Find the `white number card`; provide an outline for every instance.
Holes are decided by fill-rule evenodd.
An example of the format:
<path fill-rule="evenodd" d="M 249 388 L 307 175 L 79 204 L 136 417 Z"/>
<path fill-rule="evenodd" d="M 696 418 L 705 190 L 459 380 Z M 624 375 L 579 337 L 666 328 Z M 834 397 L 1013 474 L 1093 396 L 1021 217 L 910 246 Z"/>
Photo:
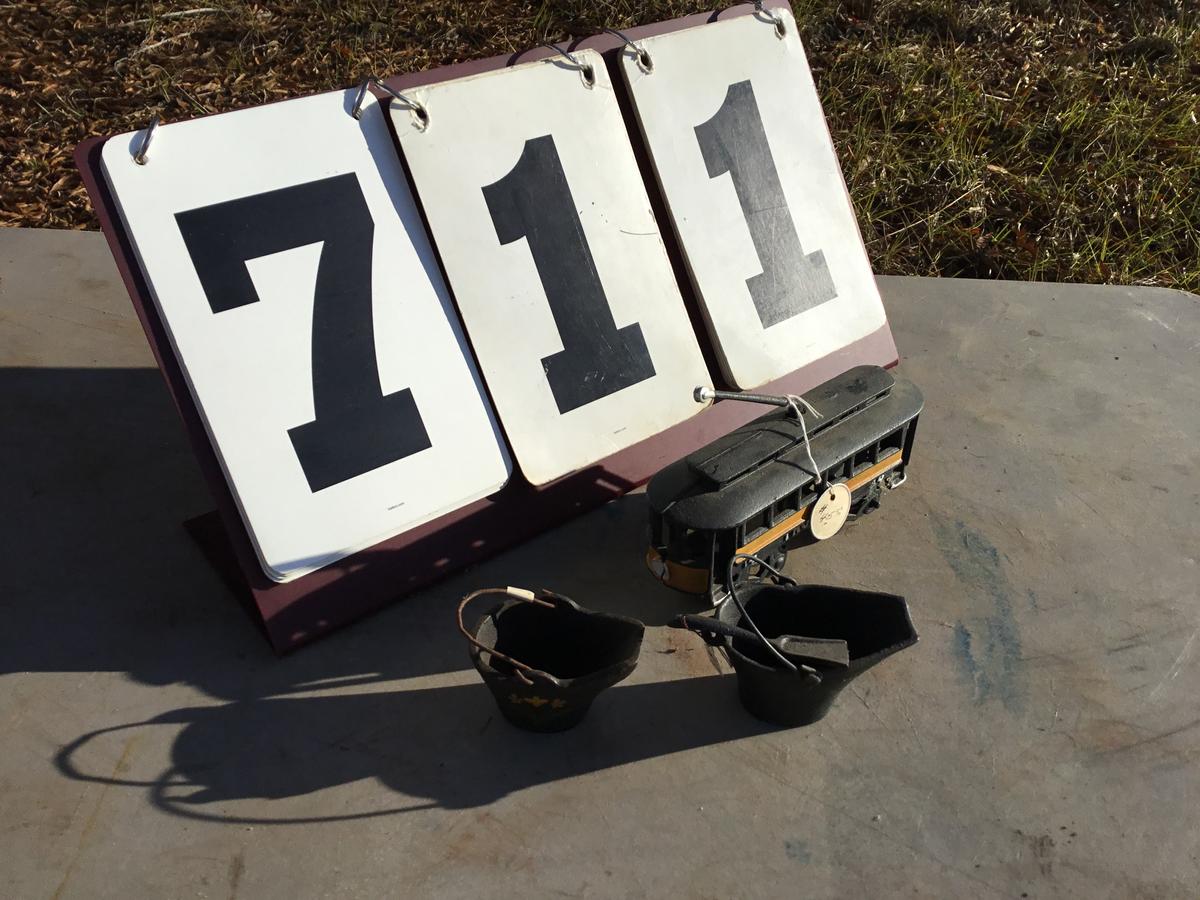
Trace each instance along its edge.
<path fill-rule="evenodd" d="M 742 390 L 754 388 L 836 351 L 886 325 L 886 319 L 791 11 L 777 8 L 783 36 L 762 12 L 637 41 L 650 64 L 629 49 L 621 53 L 621 66 L 650 155 L 727 379 Z"/>
<path fill-rule="evenodd" d="M 132 158 L 142 133 L 113 137 L 103 148 L 103 167 L 151 292 L 266 574 L 284 582 L 499 490 L 511 467 L 409 191 L 380 105 L 368 96 L 359 120 L 350 114 L 354 91 L 339 91 L 160 127 L 141 166 Z"/>
<path fill-rule="evenodd" d="M 541 485 L 647 438 L 699 412 L 691 391 L 710 379 L 672 272 L 602 59 L 595 52 L 575 53 L 576 64 L 558 57 L 405 91 L 427 114 L 420 119 L 398 102 L 391 103 L 393 122 L 467 330 L 519 467 L 530 482 Z"/>

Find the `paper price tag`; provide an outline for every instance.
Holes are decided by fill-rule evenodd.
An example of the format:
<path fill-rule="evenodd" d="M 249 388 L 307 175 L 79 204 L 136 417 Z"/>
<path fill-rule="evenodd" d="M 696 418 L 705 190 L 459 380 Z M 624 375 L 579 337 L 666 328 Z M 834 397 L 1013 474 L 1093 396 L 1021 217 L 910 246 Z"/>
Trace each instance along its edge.
<path fill-rule="evenodd" d="M 814 502 L 809 519 L 811 534 L 818 540 L 824 540 L 836 535 L 847 521 L 851 505 L 851 491 L 843 484 L 833 484 Z"/>

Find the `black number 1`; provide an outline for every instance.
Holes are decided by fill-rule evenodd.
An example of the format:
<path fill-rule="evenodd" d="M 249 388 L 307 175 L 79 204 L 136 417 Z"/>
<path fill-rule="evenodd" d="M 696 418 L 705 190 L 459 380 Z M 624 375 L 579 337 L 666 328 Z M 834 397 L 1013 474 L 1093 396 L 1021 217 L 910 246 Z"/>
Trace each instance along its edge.
<path fill-rule="evenodd" d="M 350 173 L 178 213 L 175 217 L 212 311 L 217 314 L 259 301 L 245 261 L 323 241 L 315 288 L 312 337 L 312 380 L 315 420 L 287 430 L 311 490 L 317 492 L 432 446 L 410 388 L 383 395 L 378 373 L 373 330 L 371 265 L 374 224 L 356 175 Z M 271 346 L 263 346 L 263 355 L 271 354 Z"/>
<path fill-rule="evenodd" d="M 565 349 L 540 360 L 561 415 L 654 376 L 655 370 L 638 322 L 617 328 L 583 230 L 552 136 L 547 135 L 525 141 L 522 154 L 513 168 L 500 180 L 482 189 L 501 245 L 525 238 Z"/>
<path fill-rule="evenodd" d="M 694 128 L 710 179 L 729 172 L 763 271 L 746 282 L 763 327 L 768 328 L 838 296 L 822 251 L 804 254 L 778 176 L 750 80 L 730 85 L 722 106 L 711 119 Z"/>

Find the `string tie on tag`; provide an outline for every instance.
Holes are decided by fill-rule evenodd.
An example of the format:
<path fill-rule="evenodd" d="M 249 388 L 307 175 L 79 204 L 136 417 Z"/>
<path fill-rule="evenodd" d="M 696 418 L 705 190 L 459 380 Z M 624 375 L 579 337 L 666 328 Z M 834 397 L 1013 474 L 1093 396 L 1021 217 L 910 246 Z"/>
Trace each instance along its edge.
<path fill-rule="evenodd" d="M 822 418 L 821 414 L 809 402 L 799 395 L 787 394 L 789 408 L 794 416 L 800 421 L 805 451 L 814 474 L 814 487 L 819 489 L 821 485 L 827 483 L 827 479 L 818 468 L 811 451 L 811 447 L 805 418 L 801 406 L 816 419 Z"/>

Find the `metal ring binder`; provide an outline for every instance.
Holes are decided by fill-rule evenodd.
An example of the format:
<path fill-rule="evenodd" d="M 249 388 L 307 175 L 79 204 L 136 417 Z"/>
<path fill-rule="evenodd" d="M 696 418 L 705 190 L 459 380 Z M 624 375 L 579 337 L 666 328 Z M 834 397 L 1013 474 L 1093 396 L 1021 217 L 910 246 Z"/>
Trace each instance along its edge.
<path fill-rule="evenodd" d="M 148 162 L 147 152 L 155 131 L 159 124 L 159 119 L 156 115 L 151 121 L 143 133 L 140 141 L 133 155 L 133 161 L 139 165 L 144 165 Z"/>
<path fill-rule="evenodd" d="M 630 38 L 622 32 L 614 28 L 604 27 L 602 31 L 615 35 L 625 42 L 626 46 L 634 52 L 636 61 L 639 67 L 644 73 L 648 74 L 653 71 L 653 61 L 649 53 L 645 49 L 640 47 Z"/>
<path fill-rule="evenodd" d="M 356 120 L 361 117 L 362 105 L 369 88 L 373 85 L 394 99 L 402 102 L 411 113 L 414 121 L 414 127 L 423 132 L 429 123 L 429 115 L 427 109 L 420 103 L 391 88 L 373 76 L 367 76 L 360 85 L 355 97 L 351 110 L 351 114 Z"/>
<path fill-rule="evenodd" d="M 595 73 L 592 66 L 588 64 L 580 62 L 574 55 L 551 43 L 543 42 L 539 45 L 555 51 L 571 62 L 580 71 L 584 86 L 590 89 L 595 85 Z"/>
<path fill-rule="evenodd" d="M 781 39 L 785 37 L 786 33 L 786 29 L 783 17 L 778 12 L 765 8 L 764 4 L 764 0 L 755 0 L 754 4 L 756 13 L 761 14 L 765 17 L 772 23 L 775 29 L 777 37 Z"/>

